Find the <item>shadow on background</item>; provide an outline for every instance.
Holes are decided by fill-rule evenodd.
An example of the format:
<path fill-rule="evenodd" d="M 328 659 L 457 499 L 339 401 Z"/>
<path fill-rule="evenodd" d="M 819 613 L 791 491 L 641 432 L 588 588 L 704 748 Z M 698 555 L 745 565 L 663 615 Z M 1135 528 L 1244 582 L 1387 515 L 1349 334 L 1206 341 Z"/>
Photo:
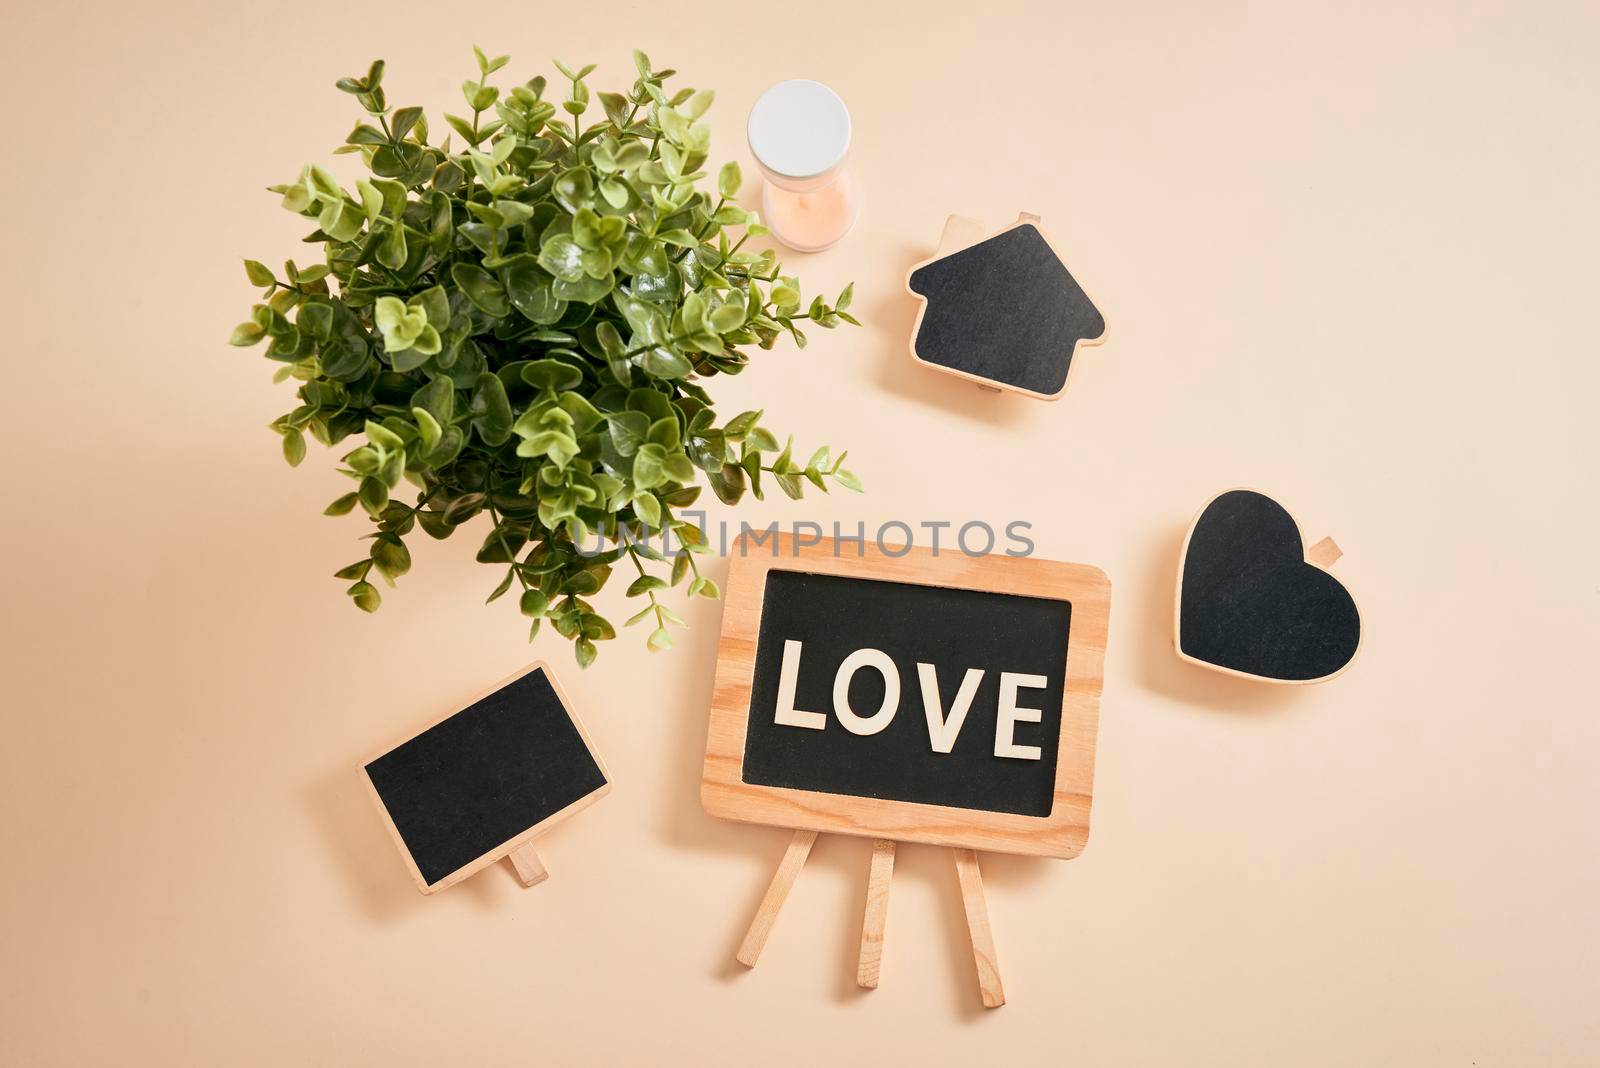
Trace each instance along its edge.
<path fill-rule="evenodd" d="M 355 760 L 350 766 L 326 775 L 304 790 L 305 809 L 332 862 L 340 868 L 358 909 L 370 922 L 385 926 L 395 923 L 426 903 L 429 897 L 419 892 L 367 792 Z M 449 891 L 455 898 L 470 898 L 485 908 L 494 908 L 501 894 L 491 879 L 515 879 L 505 862 L 497 863 L 452 886 Z"/>

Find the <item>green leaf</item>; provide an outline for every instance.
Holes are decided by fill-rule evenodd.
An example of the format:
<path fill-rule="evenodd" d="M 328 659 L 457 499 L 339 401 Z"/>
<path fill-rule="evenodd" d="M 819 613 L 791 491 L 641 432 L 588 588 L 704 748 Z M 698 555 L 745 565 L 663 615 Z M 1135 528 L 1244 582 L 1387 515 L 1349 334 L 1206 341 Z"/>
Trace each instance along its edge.
<path fill-rule="evenodd" d="M 692 233 L 685 229 L 678 228 L 657 234 L 657 239 L 671 245 L 690 249 L 698 247 L 699 242 Z"/>
<path fill-rule="evenodd" d="M 720 335 L 724 335 L 739 329 L 745 322 L 745 308 L 739 303 L 735 302 L 721 305 L 712 311 L 708 320 L 710 328 Z"/>
<path fill-rule="evenodd" d="M 576 283 L 556 278 L 552 285 L 552 293 L 560 300 L 585 304 L 596 304 L 610 293 L 614 284 L 614 277 L 608 273 L 602 279 L 586 275 Z"/>
<path fill-rule="evenodd" d="M 446 121 L 458 135 L 470 145 L 476 147 L 484 138 L 484 134 L 480 132 L 475 133 L 470 122 L 460 117 L 446 112 L 444 116 Z"/>
<path fill-rule="evenodd" d="M 408 308 L 421 308 L 424 312 L 428 324 L 440 331 L 447 329 L 451 319 L 448 295 L 442 285 L 435 285 L 410 297 L 407 302 Z"/>
<path fill-rule="evenodd" d="M 678 353 L 660 348 L 655 348 L 644 353 L 640 359 L 640 367 L 650 376 L 659 379 L 668 380 L 687 377 L 694 369 L 686 357 Z"/>
<path fill-rule="evenodd" d="M 274 285 L 276 280 L 272 271 L 263 264 L 255 260 L 245 259 L 244 264 L 248 280 L 254 285 L 266 287 Z"/>
<path fill-rule="evenodd" d="M 413 394 L 410 400 L 411 406 L 425 408 L 441 426 L 450 423 L 454 415 L 455 392 L 449 378 L 439 377 L 432 380 Z"/>
<path fill-rule="evenodd" d="M 342 516 L 351 512 L 358 501 L 358 493 L 351 492 L 343 495 L 336 499 L 325 508 L 323 514 L 329 516 Z"/>
<path fill-rule="evenodd" d="M 511 566 L 484 603 L 492 603 L 508 591 L 516 574 L 516 568 Z"/>
<path fill-rule="evenodd" d="M 284 432 L 282 440 L 282 449 L 284 457 L 291 467 L 298 466 L 304 458 L 306 451 L 306 446 L 302 433 L 296 429 L 289 429 Z"/>
<path fill-rule="evenodd" d="M 265 334 L 264 328 L 254 322 L 246 322 L 236 326 L 230 338 L 230 344 L 237 346 L 248 346 L 258 343 Z"/>
<path fill-rule="evenodd" d="M 370 613 L 377 611 L 381 603 L 381 597 L 377 589 L 370 583 L 364 580 L 355 583 L 347 589 L 347 594 L 362 611 Z"/>
<path fill-rule="evenodd" d="M 650 651 L 655 652 L 665 651 L 673 646 L 673 641 L 665 626 L 660 626 L 652 633 L 647 641 L 647 645 Z"/>
<path fill-rule="evenodd" d="M 458 262 L 451 267 L 451 277 L 469 301 L 486 313 L 496 318 L 503 318 L 511 312 L 505 289 L 497 279 L 483 268 L 470 264 Z"/>
<path fill-rule="evenodd" d="M 624 210 L 632 199 L 632 193 L 627 183 L 615 177 L 609 177 L 600 182 L 599 189 L 601 195 L 611 207 L 617 210 Z"/>
<path fill-rule="evenodd" d="M 513 414 L 504 385 L 495 374 L 484 372 L 477 376 L 469 406 L 471 424 L 485 444 L 496 447 L 505 443 L 510 438 L 513 419 Z"/>
<path fill-rule="evenodd" d="M 638 518 L 652 528 L 660 529 L 662 512 L 658 498 L 647 490 L 641 490 L 634 495 L 632 501 L 633 509 Z"/>
<path fill-rule="evenodd" d="M 650 489 L 663 483 L 666 477 L 664 468 L 667 452 L 661 445 L 648 443 L 640 446 L 634 457 L 632 467 L 632 479 L 636 486 L 642 489 Z"/>
<path fill-rule="evenodd" d="M 534 264 L 526 263 L 504 269 L 501 275 L 509 301 L 521 314 L 536 324 L 549 325 L 559 321 L 566 308 L 566 303 L 554 295 L 551 276 Z"/>
<path fill-rule="evenodd" d="M 659 577 L 651 575 L 641 575 L 630 584 L 626 592 L 626 597 L 636 597 L 652 591 L 664 590 L 668 588 L 667 582 Z"/>
<path fill-rule="evenodd" d="M 674 452 L 667 456 L 663 463 L 663 470 L 668 479 L 674 482 L 685 483 L 693 481 L 696 476 L 696 469 L 693 464 L 683 452 Z"/>
<path fill-rule="evenodd" d="M 556 359 L 543 359 L 529 362 L 522 369 L 522 380 L 535 388 L 557 390 L 571 389 L 579 385 L 583 379 L 582 372 L 572 365 Z"/>
<path fill-rule="evenodd" d="M 613 377 L 619 385 L 626 387 L 631 384 L 632 374 L 632 365 L 627 357 L 625 347 L 620 334 L 615 325 L 608 320 L 601 320 L 596 327 L 596 337 L 604 352 L 608 367 Z"/>
<path fill-rule="evenodd" d="M 593 641 L 587 637 L 579 637 L 574 644 L 574 651 L 576 660 L 580 668 L 588 668 L 594 661 L 598 652 Z"/>
<path fill-rule="evenodd" d="M 799 309 L 801 298 L 799 290 L 785 282 L 781 281 L 773 285 L 769 293 L 769 297 L 781 314 L 790 314 Z"/>
<path fill-rule="evenodd" d="M 857 476 L 848 470 L 841 469 L 831 472 L 836 481 L 848 489 L 858 493 L 863 491 L 863 487 Z"/>
<path fill-rule="evenodd" d="M 669 451 L 676 449 L 681 442 L 679 422 L 675 416 L 668 416 L 651 422 L 647 432 L 646 440 L 660 446 Z"/>
<path fill-rule="evenodd" d="M 692 334 L 704 330 L 706 326 L 706 305 L 704 300 L 698 293 L 692 292 L 685 296 L 681 309 L 682 323 L 685 330 Z"/>
<path fill-rule="evenodd" d="M 648 435 L 651 424 L 648 415 L 637 411 L 625 411 L 606 415 L 609 435 L 619 455 L 625 458 L 633 456 Z"/>
<path fill-rule="evenodd" d="M 397 109 L 393 114 L 390 120 L 390 126 L 392 135 L 395 140 L 403 139 L 417 124 L 422 117 L 423 108 L 413 106 Z"/>
<path fill-rule="evenodd" d="M 363 431 L 371 444 L 381 449 L 388 450 L 401 449 L 404 444 L 403 440 L 393 431 L 378 422 L 369 419 L 364 423 Z"/>
<path fill-rule="evenodd" d="M 367 477 L 362 479 L 358 494 L 358 498 L 363 507 L 370 515 L 377 517 L 383 510 L 389 499 L 388 488 L 384 481 L 375 477 Z"/>
<path fill-rule="evenodd" d="M 549 597 L 537 589 L 528 589 L 522 595 L 520 601 L 520 610 L 524 616 L 532 617 L 539 617 L 546 613 L 550 605 Z"/>
<path fill-rule="evenodd" d="M 439 423 L 429 411 L 420 407 L 412 407 L 412 413 L 418 427 L 425 452 L 431 452 L 438 446 L 443 434 L 443 430 Z"/>
<path fill-rule="evenodd" d="M 465 522 L 481 512 L 486 504 L 486 494 L 479 492 L 466 493 L 451 500 L 444 510 L 442 518 L 445 523 L 454 526 Z"/>
<path fill-rule="evenodd" d="M 581 435 L 586 434 L 602 421 L 603 415 L 581 393 L 569 391 L 561 393 L 559 401 L 560 407 L 571 417 L 574 433 Z"/>
<path fill-rule="evenodd" d="M 742 183 L 742 177 L 740 168 L 737 162 L 730 160 L 723 165 L 719 172 L 717 184 L 719 193 L 722 197 L 730 199 L 736 196 Z"/>
<path fill-rule="evenodd" d="M 379 535 L 372 548 L 371 555 L 375 565 L 383 576 L 391 580 L 402 576 L 410 570 L 411 558 L 408 550 L 398 536 L 391 533 L 384 533 Z"/>
<path fill-rule="evenodd" d="M 746 434 L 756 426 L 763 412 L 759 410 L 753 410 L 740 413 L 728 422 L 724 428 L 726 435 L 730 438 L 739 438 Z"/>
<path fill-rule="evenodd" d="M 583 266 L 584 248 L 569 234 L 556 234 L 545 241 L 539 256 L 539 266 L 556 278 L 571 282 L 578 282 L 586 276 Z"/>

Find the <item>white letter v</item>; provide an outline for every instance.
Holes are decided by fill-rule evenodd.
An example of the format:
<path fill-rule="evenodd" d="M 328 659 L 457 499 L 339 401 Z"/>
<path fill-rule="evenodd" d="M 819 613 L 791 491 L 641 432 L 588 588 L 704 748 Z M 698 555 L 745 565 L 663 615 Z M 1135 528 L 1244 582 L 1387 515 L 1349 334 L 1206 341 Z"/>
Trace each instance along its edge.
<path fill-rule="evenodd" d="M 918 672 L 931 747 L 934 752 L 949 754 L 953 748 L 984 674 L 982 669 L 969 668 L 966 672 L 948 716 L 944 715 L 939 695 L 937 674 L 933 664 L 918 662 Z"/>

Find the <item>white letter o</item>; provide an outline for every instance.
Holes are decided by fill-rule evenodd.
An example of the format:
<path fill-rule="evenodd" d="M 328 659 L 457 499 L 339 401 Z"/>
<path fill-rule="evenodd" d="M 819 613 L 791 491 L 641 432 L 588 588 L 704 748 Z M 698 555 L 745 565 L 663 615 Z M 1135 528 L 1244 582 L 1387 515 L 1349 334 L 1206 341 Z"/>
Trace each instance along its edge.
<path fill-rule="evenodd" d="M 864 648 L 854 652 L 841 663 L 837 671 L 833 691 L 833 705 L 835 714 L 842 726 L 853 734 L 864 736 L 879 733 L 889 725 L 897 712 L 900 696 L 900 681 L 898 671 L 892 659 L 880 649 Z M 884 679 L 885 691 L 882 703 L 878 711 L 870 717 L 863 717 L 856 714 L 849 704 L 849 687 L 854 674 L 863 667 L 871 667 L 877 670 Z"/>

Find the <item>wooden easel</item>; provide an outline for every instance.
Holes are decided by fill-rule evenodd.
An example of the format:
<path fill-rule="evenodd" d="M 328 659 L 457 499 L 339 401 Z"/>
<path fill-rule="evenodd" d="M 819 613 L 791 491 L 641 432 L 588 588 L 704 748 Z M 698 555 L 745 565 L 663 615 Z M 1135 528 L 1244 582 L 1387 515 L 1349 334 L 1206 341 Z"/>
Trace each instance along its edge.
<path fill-rule="evenodd" d="M 891 881 L 899 842 L 949 849 L 961 894 L 982 1004 L 993 1009 L 1005 1003 L 977 851 L 1069 860 L 1081 854 L 1089 836 L 1094 757 L 1112 586 L 1102 571 L 1087 564 L 991 556 L 974 559 L 908 546 L 899 554 L 868 546 L 860 554 L 840 552 L 836 541 L 801 544 L 790 535 L 776 535 L 769 551 L 752 551 L 747 533 L 730 559 L 701 790 L 702 805 L 712 817 L 788 829 L 791 838 L 735 956 L 744 966 L 753 967 L 820 832 L 866 837 L 873 841 L 856 979 L 863 989 L 879 986 Z M 773 585 L 786 588 L 794 574 L 809 576 L 807 596 L 821 596 L 815 578 L 877 580 L 876 594 L 913 587 L 1070 603 L 1072 639 L 1042 655 L 1067 657 L 1064 669 L 1038 660 L 1036 667 L 1063 671 L 1058 714 L 1052 705 L 1029 710 L 1037 717 L 1060 715 L 1048 777 L 1029 778 L 1032 802 L 1017 796 L 998 804 L 988 793 L 948 789 L 913 800 L 878 796 L 863 779 L 842 782 L 813 777 L 811 767 L 786 749 L 775 777 L 772 740 L 798 713 L 826 719 L 820 712 L 793 709 L 794 691 L 783 697 L 782 672 L 793 647 L 797 675 L 802 634 L 814 634 L 837 620 L 783 614 L 800 603 L 792 598 L 763 606 Z M 926 742 L 912 732 L 895 760 L 939 760 L 951 750 L 934 746 L 931 715 Z M 837 698 L 851 658 L 835 650 L 833 719 L 864 719 Z M 980 784 L 1009 783 L 1020 765 L 985 760 L 974 763 Z M 754 683 L 765 627 L 784 640 L 767 642 L 768 687 L 758 699 Z M 1001 742 L 999 703 L 994 721 L 996 758 L 1014 756 Z M 884 673 L 886 694 L 899 669 L 891 660 Z M 925 700 L 922 712 L 942 704 L 935 695 Z M 992 624 L 1003 627 L 1007 617 L 990 615 Z M 1047 619 L 1060 620 L 1056 607 L 1048 606 Z"/>
<path fill-rule="evenodd" d="M 950 849 L 959 883 L 982 1004 L 989 1009 L 1006 1004 L 976 851 L 963 848 Z M 890 892 L 897 843 L 889 839 L 873 840 L 856 981 L 861 988 L 876 989 L 879 983 Z M 754 968 L 779 914 L 818 835 L 814 830 L 795 831 L 735 956 L 746 967 Z"/>

